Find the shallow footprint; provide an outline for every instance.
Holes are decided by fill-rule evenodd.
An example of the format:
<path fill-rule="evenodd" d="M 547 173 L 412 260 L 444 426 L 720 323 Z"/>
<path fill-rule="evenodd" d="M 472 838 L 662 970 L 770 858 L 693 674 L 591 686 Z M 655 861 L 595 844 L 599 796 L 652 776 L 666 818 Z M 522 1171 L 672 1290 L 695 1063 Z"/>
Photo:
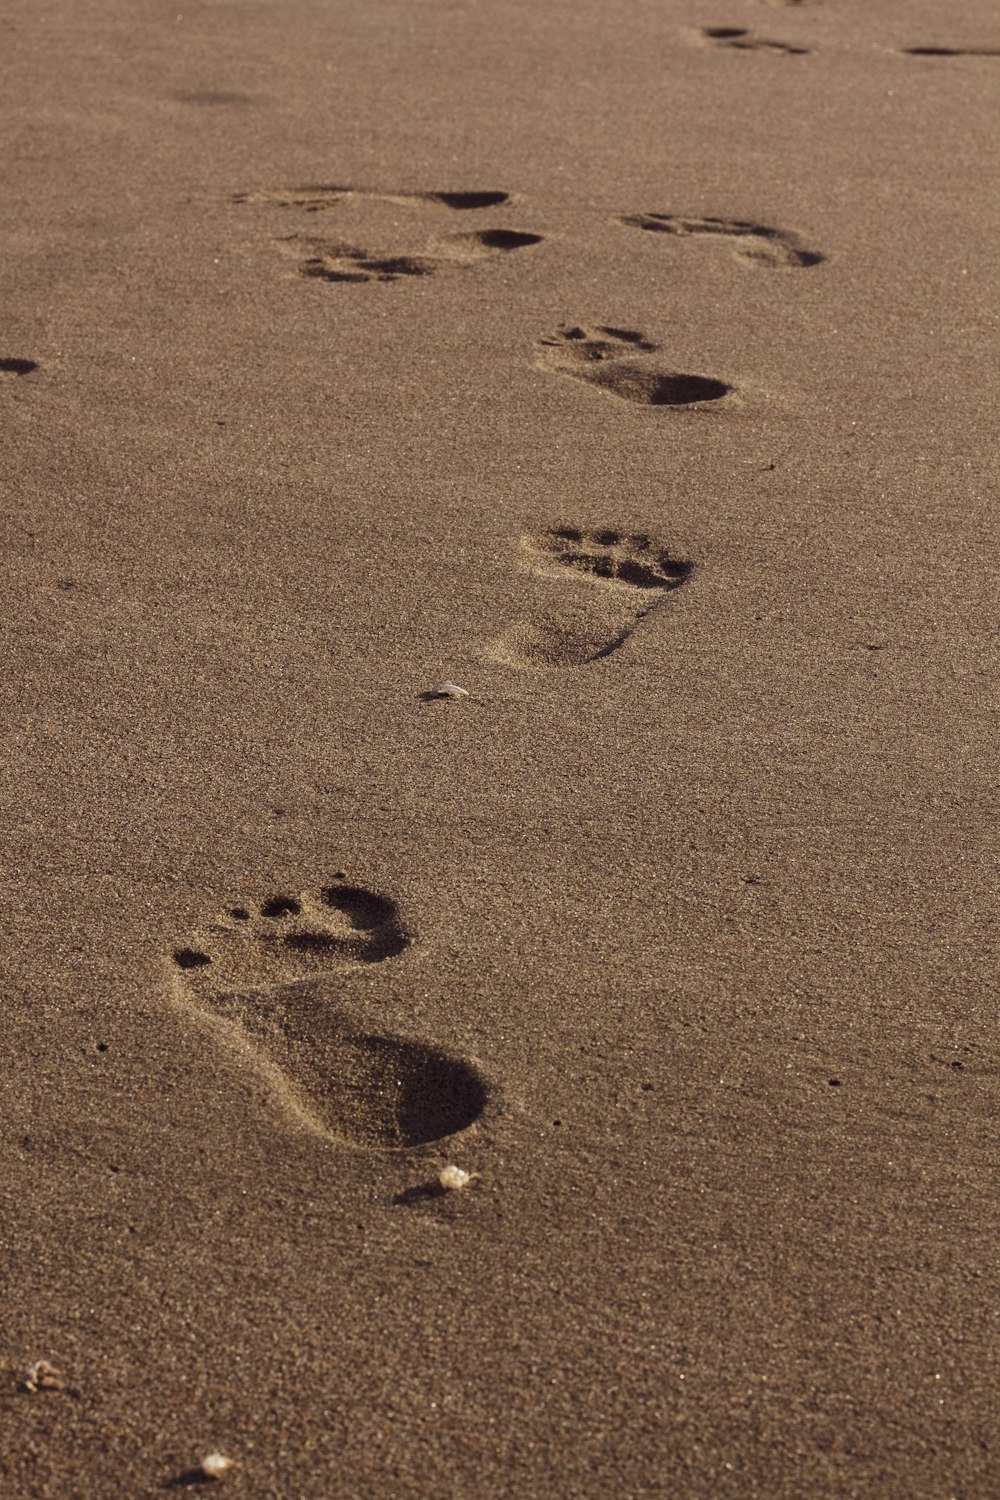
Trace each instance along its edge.
<path fill-rule="evenodd" d="M 702 43 L 730 47 L 742 50 L 759 50 L 788 55 L 807 55 L 810 49 L 755 36 L 744 28 L 726 27 L 711 27 L 700 29 L 695 38 Z"/>
<path fill-rule="evenodd" d="M 718 400 L 733 389 L 724 382 L 715 378 L 669 370 L 643 357 L 656 352 L 659 347 L 636 331 L 607 326 L 561 325 L 555 333 L 539 340 L 537 362 L 539 368 L 555 371 L 586 381 L 616 396 L 644 405 L 671 406 L 689 405 Z"/>
<path fill-rule="evenodd" d="M 474 1123 L 487 1103 L 487 1086 L 472 1065 L 418 1041 L 367 1032 L 331 1001 L 321 978 L 352 964 L 382 962 L 404 951 L 411 941 L 395 902 L 382 895 L 342 882 L 313 893 L 274 895 L 256 907 L 234 907 L 187 946 L 174 950 L 172 964 L 181 1001 L 222 1029 L 229 1041 L 250 1057 L 286 1110 L 316 1132 L 355 1145 L 386 1148 L 410 1147 L 443 1138 Z"/>
<path fill-rule="evenodd" d="M 329 282 L 361 283 L 427 275 L 451 266 L 468 266 L 487 259 L 541 242 L 541 235 L 504 229 L 489 229 L 451 235 L 433 241 L 417 251 L 379 253 L 331 241 L 304 239 L 296 235 L 278 242 L 284 254 L 292 256 L 298 261 L 297 274 L 306 279 L 317 279 Z"/>
<path fill-rule="evenodd" d="M 618 223 L 647 231 L 680 237 L 703 236 L 721 237 L 735 241 L 734 253 L 737 259 L 754 266 L 773 268 L 792 268 L 811 267 L 822 263 L 825 258 L 821 253 L 807 250 L 800 245 L 796 234 L 753 222 L 713 218 L 688 218 L 659 212 L 619 216 Z"/>
<path fill-rule="evenodd" d="M 565 583 L 584 580 L 584 588 L 561 589 L 559 600 L 532 618 L 519 620 L 492 643 L 493 658 L 507 665 L 526 667 L 575 667 L 610 655 L 625 644 L 644 615 L 661 602 L 665 592 L 681 586 L 692 573 L 693 563 L 675 558 L 646 535 L 610 531 L 588 532 L 566 527 L 523 538 L 522 544 L 535 574 Z"/>

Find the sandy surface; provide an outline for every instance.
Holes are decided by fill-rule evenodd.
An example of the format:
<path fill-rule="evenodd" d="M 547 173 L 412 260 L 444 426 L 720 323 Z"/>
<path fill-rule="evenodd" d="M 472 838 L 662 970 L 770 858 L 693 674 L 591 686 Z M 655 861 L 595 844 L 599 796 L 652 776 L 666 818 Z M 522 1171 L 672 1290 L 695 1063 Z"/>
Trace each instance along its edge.
<path fill-rule="evenodd" d="M 2 1264 L 0 1490 L 8 1497 L 149 1496 L 187 1485 L 213 1449 L 240 1461 L 219 1492 L 259 1497 L 984 1497 L 997 1495 L 996 953 L 988 927 L 995 897 L 997 221 L 994 172 L 1000 29 L 989 3 L 665 0 L 145 0 L 10 0 L 4 13 L 3 510 Z M 480 1177 L 449 1195 L 426 1187 L 450 1161 Z M 61 1389 L 23 1389 L 38 1359 L 62 1370 Z M 468 699 L 420 697 L 449 678 Z"/>

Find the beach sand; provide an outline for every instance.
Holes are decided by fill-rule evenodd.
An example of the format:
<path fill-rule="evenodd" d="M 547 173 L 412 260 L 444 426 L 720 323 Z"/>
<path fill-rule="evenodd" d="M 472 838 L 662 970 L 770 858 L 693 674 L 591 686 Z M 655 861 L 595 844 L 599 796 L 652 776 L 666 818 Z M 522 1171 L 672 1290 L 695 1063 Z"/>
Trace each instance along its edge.
<path fill-rule="evenodd" d="M 998 1495 L 995 854 L 997 217 L 991 183 L 1000 29 L 987 3 L 428 0 L 10 0 L 4 19 L 3 627 L 2 1242 L 0 1489 L 5 1497 L 146 1497 L 195 1484 L 211 1452 L 238 1460 L 218 1489 L 254 1497 L 986 1497 Z M 454 1192 L 437 1186 L 448 1163 L 479 1176 Z M 448 680 L 469 697 L 425 697 Z"/>

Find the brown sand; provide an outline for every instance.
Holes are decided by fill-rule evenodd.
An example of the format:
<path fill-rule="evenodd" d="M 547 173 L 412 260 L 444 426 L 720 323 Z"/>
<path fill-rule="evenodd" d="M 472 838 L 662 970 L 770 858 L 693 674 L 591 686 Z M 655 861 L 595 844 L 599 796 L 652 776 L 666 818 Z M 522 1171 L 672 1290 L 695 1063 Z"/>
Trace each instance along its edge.
<path fill-rule="evenodd" d="M 980 2 L 609 0 L 13 0 L 5 7 L 4 498 L 3 1291 L 0 1492 L 5 1497 L 142 1497 L 187 1484 L 212 1450 L 240 1460 L 221 1489 L 253 1497 L 996 1496 L 998 1477 L 995 953 L 988 929 L 995 883 L 995 488 L 997 220 L 990 183 L 1000 68 L 996 8 Z M 424 1187 L 451 1161 L 481 1178 L 451 1195 Z M 40 1359 L 64 1375 L 28 1391 L 23 1376 Z M 422 700 L 445 677 L 470 698 Z"/>

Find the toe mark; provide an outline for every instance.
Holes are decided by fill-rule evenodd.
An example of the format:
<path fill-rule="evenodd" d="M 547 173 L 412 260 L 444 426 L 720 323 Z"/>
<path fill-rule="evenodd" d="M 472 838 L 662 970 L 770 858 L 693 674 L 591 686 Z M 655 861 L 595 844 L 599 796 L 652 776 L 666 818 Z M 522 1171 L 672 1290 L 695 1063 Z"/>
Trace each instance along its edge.
<path fill-rule="evenodd" d="M 271 898 L 262 905 L 261 914 L 266 917 L 275 918 L 288 914 L 297 915 L 301 912 L 301 904 L 296 898 L 278 895 Z"/>
<path fill-rule="evenodd" d="M 211 963 L 209 956 L 204 953 L 189 947 L 176 950 L 173 955 L 175 963 L 182 969 L 191 969 L 205 966 Z"/>
<path fill-rule="evenodd" d="M 348 918 L 352 926 L 360 930 L 369 931 L 397 917 L 398 911 L 395 903 L 385 897 L 359 887 L 342 885 L 326 887 L 321 895 L 325 904 L 339 911 Z"/>

